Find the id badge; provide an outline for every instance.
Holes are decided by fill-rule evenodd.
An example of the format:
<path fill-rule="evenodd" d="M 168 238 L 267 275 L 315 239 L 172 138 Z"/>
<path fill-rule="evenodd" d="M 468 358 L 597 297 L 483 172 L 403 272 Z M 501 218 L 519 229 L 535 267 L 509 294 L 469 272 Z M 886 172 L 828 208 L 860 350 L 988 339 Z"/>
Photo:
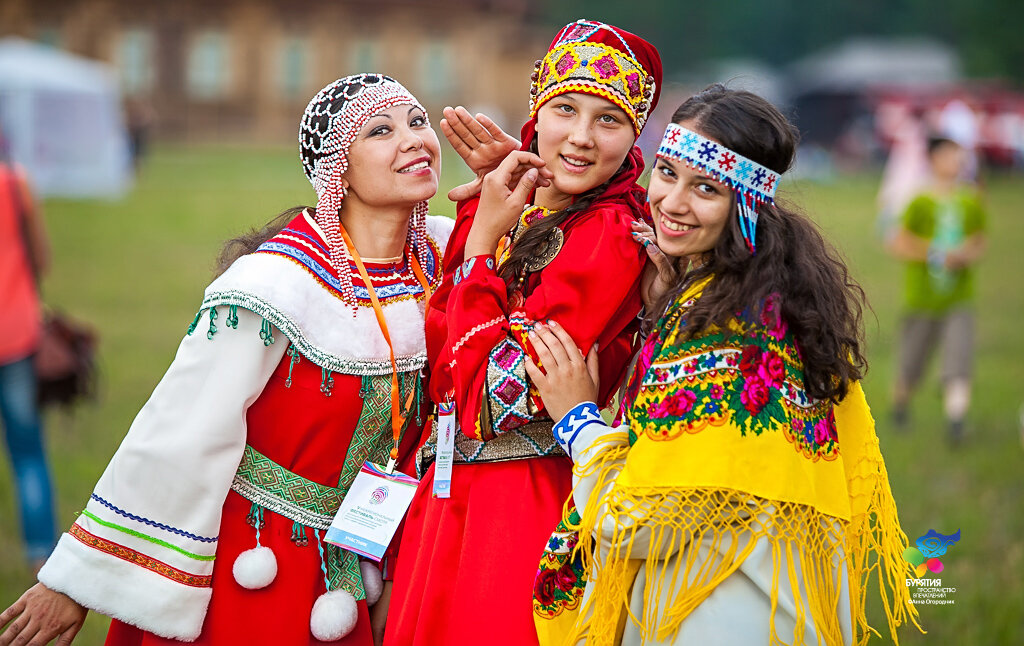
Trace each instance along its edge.
<path fill-rule="evenodd" d="M 377 561 L 381 560 L 411 503 L 419 481 L 399 472 L 387 473 L 382 465 L 366 462 L 354 480 L 325 536 L 325 540 L 342 548 Z"/>
<path fill-rule="evenodd" d="M 438 405 L 438 421 L 437 444 L 435 458 L 435 468 L 432 494 L 437 498 L 449 498 L 451 493 L 451 485 L 453 469 L 453 457 L 455 436 L 457 427 L 454 402 L 443 402 Z"/>

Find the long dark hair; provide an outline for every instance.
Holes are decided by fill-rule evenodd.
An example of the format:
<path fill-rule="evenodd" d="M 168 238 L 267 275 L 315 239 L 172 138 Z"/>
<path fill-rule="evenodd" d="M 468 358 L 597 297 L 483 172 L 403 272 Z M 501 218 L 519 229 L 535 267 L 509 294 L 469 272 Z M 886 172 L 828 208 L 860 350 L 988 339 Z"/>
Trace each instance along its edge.
<path fill-rule="evenodd" d="M 684 287 L 708 276 L 714 276 L 695 305 L 687 313 L 682 337 L 690 338 L 712 326 L 723 327 L 742 312 L 759 317 L 771 296 L 774 315 L 781 317 L 793 333 L 803 361 L 805 385 L 808 394 L 819 399 L 842 400 L 852 383 L 862 378 L 868 367 L 863 352 L 862 310 L 866 303 L 864 291 L 850 274 L 842 258 L 809 218 L 778 199 L 775 206 L 760 206 L 756 231 L 756 254 L 751 254 L 744 243 L 734 204 L 729 224 L 701 267 L 680 276 L 678 288 L 665 295 L 649 315 L 655 321 Z M 792 166 L 799 134 L 775 107 L 757 95 L 715 84 L 684 102 L 671 118 L 674 123 L 688 122 L 689 127 L 780 174 Z"/>
<path fill-rule="evenodd" d="M 579 195 L 569 206 L 546 217 L 528 227 L 513 246 L 507 259 L 498 269 L 498 275 L 505 280 L 508 295 L 510 298 L 517 287 L 517 278 L 526 271 L 526 266 L 530 259 L 542 255 L 549 242 L 552 231 L 575 214 L 586 211 L 602 195 L 621 173 L 626 172 L 629 167 L 629 150 L 619 168 L 606 182 Z M 536 135 L 528 148 L 536 155 L 538 153 Z"/>
<path fill-rule="evenodd" d="M 275 236 L 283 230 L 291 220 L 303 211 L 312 208 L 307 206 L 295 206 L 284 211 L 261 227 L 255 227 L 240 235 L 225 242 L 216 261 L 215 276 L 219 276 L 231 266 L 239 257 L 254 252 L 262 244 Z"/>

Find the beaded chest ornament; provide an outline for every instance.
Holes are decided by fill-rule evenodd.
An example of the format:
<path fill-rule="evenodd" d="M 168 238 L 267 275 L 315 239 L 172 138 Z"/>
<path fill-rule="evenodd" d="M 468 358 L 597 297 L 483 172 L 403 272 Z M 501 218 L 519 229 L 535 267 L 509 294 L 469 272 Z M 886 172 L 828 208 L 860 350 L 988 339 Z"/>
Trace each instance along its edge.
<path fill-rule="evenodd" d="M 755 254 L 756 227 L 758 216 L 757 209 L 763 204 L 774 205 L 774 197 L 781 175 L 729 149 L 721 144 L 673 123 L 667 128 L 656 155 L 667 160 L 681 162 L 691 168 L 704 173 L 716 181 L 735 191 L 740 229 L 750 251 Z"/>

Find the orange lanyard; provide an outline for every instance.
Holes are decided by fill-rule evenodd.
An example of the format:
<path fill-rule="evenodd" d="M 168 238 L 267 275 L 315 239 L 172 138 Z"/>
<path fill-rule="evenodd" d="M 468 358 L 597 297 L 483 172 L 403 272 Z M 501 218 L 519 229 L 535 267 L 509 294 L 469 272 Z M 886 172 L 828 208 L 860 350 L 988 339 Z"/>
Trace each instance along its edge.
<path fill-rule="evenodd" d="M 394 442 L 386 472 L 391 473 L 397 460 L 402 428 L 405 420 L 400 402 L 400 392 L 394 348 L 380 303 L 364 265 L 344 226 L 339 222 L 340 231 L 349 252 L 355 263 L 367 289 L 381 331 L 389 347 L 390 359 L 392 367 L 391 384 L 391 414 L 393 437 Z M 410 257 L 413 271 L 424 290 L 425 306 L 424 321 L 429 310 L 429 302 L 431 294 L 429 283 L 414 253 Z M 410 392 L 405 408 L 411 412 L 411 401 L 415 391 L 415 387 Z"/>

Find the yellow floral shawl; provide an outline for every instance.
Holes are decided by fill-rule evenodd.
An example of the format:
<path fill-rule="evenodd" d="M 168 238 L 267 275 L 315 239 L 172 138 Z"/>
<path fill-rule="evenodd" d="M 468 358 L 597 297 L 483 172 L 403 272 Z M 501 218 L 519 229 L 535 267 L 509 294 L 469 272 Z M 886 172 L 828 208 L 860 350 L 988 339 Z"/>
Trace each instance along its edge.
<path fill-rule="evenodd" d="M 895 627 L 910 620 L 920 628 L 903 579 L 913 576 L 901 555 L 908 541 L 900 526 L 871 415 L 858 383 L 840 404 L 813 400 L 804 392 L 802 364 L 797 347 L 770 299 L 756 316 L 741 316 L 727 328 L 684 340 L 679 334 L 685 312 L 700 295 L 701 283 L 680 296 L 644 347 L 624 399 L 624 425 L 628 425 L 630 445 L 601 450 L 589 464 L 577 465 L 577 473 L 598 473 L 597 495 L 580 514 L 571 507 L 547 547 L 538 577 L 534 605 L 541 644 L 613 644 L 621 632 L 633 582 L 640 567 L 647 569 L 645 617 L 633 617 L 645 639 L 666 639 L 676 632 L 687 615 L 742 563 L 759 539 L 771 542 L 778 581 L 784 550 L 797 555 L 807 597 L 793 589 L 797 614 L 795 643 L 802 643 L 801 629 L 808 612 L 825 644 L 843 643 L 836 609 L 841 590 L 832 563 L 844 562 L 848 571 L 855 644 L 865 644 L 873 630 L 866 621 L 865 607 L 869 578 L 875 573 L 894 642 Z M 637 525 L 651 530 L 650 555 L 646 561 L 629 560 L 607 549 L 595 563 L 596 530 L 627 514 L 633 523 L 604 538 L 619 546 L 630 546 Z M 724 545 L 725 558 L 714 568 L 685 545 L 703 543 L 715 551 Z M 658 603 L 664 581 L 693 580 L 691 586 L 678 586 L 665 606 Z M 573 578 L 577 591 L 545 589 L 545 573 L 553 586 Z M 584 578 L 594 578 L 586 603 L 580 603 Z M 672 563 L 653 557 L 666 551 L 679 554 Z M 799 586 L 789 558 L 789 581 Z M 732 539 L 747 532 L 754 539 L 745 542 Z"/>

